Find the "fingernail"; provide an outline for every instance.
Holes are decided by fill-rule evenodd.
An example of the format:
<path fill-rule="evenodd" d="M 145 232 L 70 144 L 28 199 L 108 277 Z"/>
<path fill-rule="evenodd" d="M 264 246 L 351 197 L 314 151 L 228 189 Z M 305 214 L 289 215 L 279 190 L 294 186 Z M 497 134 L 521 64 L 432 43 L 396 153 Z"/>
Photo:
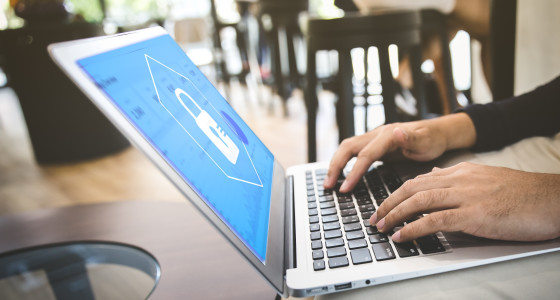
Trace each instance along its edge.
<path fill-rule="evenodd" d="M 340 191 L 347 190 L 348 186 L 349 185 L 347 181 L 345 180 L 342 184 L 340 188 Z"/>
<path fill-rule="evenodd" d="M 400 230 L 398 231 L 392 235 L 391 239 L 395 242 L 400 242 L 401 238 L 401 235 Z"/>
<path fill-rule="evenodd" d="M 378 229 L 382 229 L 385 224 L 385 218 L 382 218 L 376 225 L 376 226 Z"/>
<path fill-rule="evenodd" d="M 373 225 L 374 224 L 376 224 L 377 220 L 377 212 L 375 212 L 371 217 L 369 222 Z"/>

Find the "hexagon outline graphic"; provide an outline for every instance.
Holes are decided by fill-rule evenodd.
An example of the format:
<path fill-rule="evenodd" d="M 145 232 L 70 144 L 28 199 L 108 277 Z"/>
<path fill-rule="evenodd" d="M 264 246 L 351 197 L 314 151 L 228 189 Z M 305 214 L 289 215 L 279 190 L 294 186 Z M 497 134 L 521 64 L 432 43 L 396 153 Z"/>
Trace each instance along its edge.
<path fill-rule="evenodd" d="M 149 59 L 159 64 L 170 71 L 180 76 L 190 82 L 193 82 L 178 72 L 155 59 L 147 54 L 145 54 L 146 61 L 150 74 L 156 93 L 159 102 L 162 106 L 191 138 L 196 144 L 210 159 L 222 172 L 228 178 L 242 182 L 260 187 L 263 187 L 262 181 L 256 169 L 252 160 L 244 143 L 241 143 L 245 151 L 253 169 L 259 181 L 258 183 L 246 180 L 229 175 L 225 171 L 214 159 L 199 143 L 169 110 L 162 102 L 159 93 L 150 64 Z M 213 106 L 211 102 L 206 99 L 206 100 L 210 106 L 223 121 L 223 117 L 219 113 L 217 109 Z M 195 89 L 204 97 L 204 96 L 196 86 L 192 84 Z M 224 121 L 224 125 L 228 123 Z"/>

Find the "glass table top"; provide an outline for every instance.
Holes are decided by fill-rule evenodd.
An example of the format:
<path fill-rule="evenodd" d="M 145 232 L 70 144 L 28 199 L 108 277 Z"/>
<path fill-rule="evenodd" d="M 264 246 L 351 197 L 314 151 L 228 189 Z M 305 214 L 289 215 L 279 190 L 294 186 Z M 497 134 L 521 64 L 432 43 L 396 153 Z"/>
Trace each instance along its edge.
<path fill-rule="evenodd" d="M 152 255 L 138 248 L 123 244 L 91 242 L 60 244 L 17 250 L 0 255 L 0 298 L 4 300 L 17 299 L 55 299 L 59 300 L 72 299 L 146 299 L 156 287 L 160 277 L 160 268 L 158 263 Z"/>

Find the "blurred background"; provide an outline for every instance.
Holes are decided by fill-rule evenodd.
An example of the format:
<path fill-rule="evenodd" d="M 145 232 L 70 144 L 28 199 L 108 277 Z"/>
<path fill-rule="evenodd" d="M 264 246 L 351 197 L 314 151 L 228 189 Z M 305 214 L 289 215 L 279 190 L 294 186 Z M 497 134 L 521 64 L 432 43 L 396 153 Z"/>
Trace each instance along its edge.
<path fill-rule="evenodd" d="M 46 46 L 53 42 L 125 32 L 152 26 L 163 26 L 286 166 L 304 162 L 330 159 L 341 139 L 363 133 L 385 123 L 426 118 L 449 113 L 461 106 L 498 100 L 529 90 L 553 77 L 559 69 L 559 38 L 550 32 L 558 27 L 559 3 L 552 0 L 533 2 L 526 0 L 434 1 L 434 6 L 405 5 L 386 8 L 389 2 L 377 0 L 311 0 L 307 1 L 237 0 L 0 0 L 0 131 L 9 136 L 12 129 L 21 134 L 21 139 L 30 159 L 40 164 L 72 163 L 104 156 L 128 148 L 128 143 L 53 64 L 46 52 Z M 466 11 L 482 20 L 475 27 L 458 17 L 467 2 Z M 407 30 L 416 34 L 408 40 L 396 39 Z M 357 26 L 362 20 L 379 25 Z M 384 78 L 385 59 L 389 70 L 389 77 Z M 355 34 L 354 40 L 344 39 Z"/>
<path fill-rule="evenodd" d="M 175 288 L 195 299 L 245 298 L 252 299 L 273 298 L 274 292 L 210 226 L 159 171 L 117 131 L 89 100 L 53 63 L 47 52 L 50 43 L 126 32 L 152 26 L 163 26 L 285 167 L 308 162 L 329 160 L 342 139 L 374 129 L 385 123 L 431 118 L 450 113 L 464 105 L 496 101 L 531 90 L 560 74 L 560 36 L 555 32 L 560 26 L 560 0 L 438 0 L 428 1 L 382 0 L 0 0 L 0 229 L 18 228 L 35 238 L 10 232 L 13 236 L 2 240 L 0 253 L 23 240 L 32 244 L 35 240 L 63 236 L 78 222 L 72 216 L 82 205 L 85 218 L 91 214 L 88 205 L 119 214 L 99 220 L 92 214 L 93 225 L 86 228 L 143 239 L 153 237 L 170 252 L 173 262 L 194 262 L 187 268 L 172 266 L 183 271 Z M 128 227 L 145 221 L 141 210 L 130 210 L 127 204 L 137 208 L 149 202 L 143 211 L 157 225 L 170 225 L 173 230 L 166 230 L 167 243 L 160 243 L 160 233 L 148 235 Z M 163 207 L 178 212 L 173 222 L 188 220 L 188 225 L 178 229 L 154 212 Z M 212 240 L 177 250 L 177 240 L 188 242 L 208 231 Z M 215 264 L 225 268 L 218 272 L 199 263 L 217 248 Z M 59 220 L 63 225 L 44 235 L 39 220 L 46 225 Z M 22 286 L 0 280 L 0 289 Z M 120 222 L 122 216 L 139 217 L 134 223 Z M 170 238 L 170 233 L 180 234 L 180 238 Z"/>

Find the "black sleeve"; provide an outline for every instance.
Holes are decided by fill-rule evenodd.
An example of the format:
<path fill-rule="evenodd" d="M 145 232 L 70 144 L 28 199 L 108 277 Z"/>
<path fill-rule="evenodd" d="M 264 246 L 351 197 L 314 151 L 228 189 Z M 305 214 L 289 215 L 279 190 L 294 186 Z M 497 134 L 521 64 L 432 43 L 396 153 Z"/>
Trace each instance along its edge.
<path fill-rule="evenodd" d="M 516 142 L 525 138 L 536 136 L 552 136 L 560 131 L 560 76 L 548 83 L 528 93 L 500 101 L 493 102 L 486 104 L 477 104 L 468 106 L 461 110 L 469 115 L 475 126 L 477 136 L 477 140 L 473 150 L 479 152 L 484 151 L 497 150 Z"/>

